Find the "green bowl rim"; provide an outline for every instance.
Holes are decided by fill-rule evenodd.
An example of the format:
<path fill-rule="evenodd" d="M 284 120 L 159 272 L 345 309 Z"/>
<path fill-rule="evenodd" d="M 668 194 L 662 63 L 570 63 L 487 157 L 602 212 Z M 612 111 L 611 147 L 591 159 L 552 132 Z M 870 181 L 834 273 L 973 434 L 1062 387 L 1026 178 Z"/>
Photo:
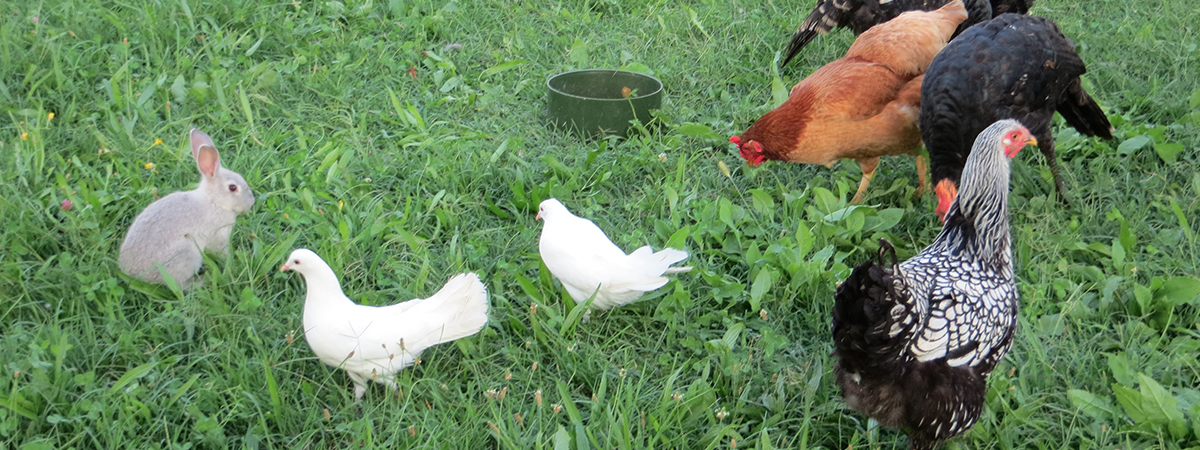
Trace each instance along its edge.
<path fill-rule="evenodd" d="M 662 81 L 653 76 L 641 73 L 616 69 L 584 69 L 560 73 L 553 75 L 546 80 L 546 85 L 549 91 L 556 94 L 572 98 L 591 101 L 627 101 L 648 98 L 660 94 L 664 87 Z M 654 81 L 658 87 L 654 92 L 647 94 L 631 98 L 598 98 L 582 96 L 564 92 L 555 88 L 550 82 L 558 77 L 587 72 L 618 73 L 624 73 L 646 78 Z"/>

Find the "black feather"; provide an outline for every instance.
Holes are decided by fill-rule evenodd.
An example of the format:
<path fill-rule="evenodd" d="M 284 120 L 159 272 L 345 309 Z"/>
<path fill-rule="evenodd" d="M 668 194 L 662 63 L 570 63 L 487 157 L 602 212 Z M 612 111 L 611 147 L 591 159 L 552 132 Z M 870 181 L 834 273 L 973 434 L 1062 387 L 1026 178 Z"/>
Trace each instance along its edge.
<path fill-rule="evenodd" d="M 825 34 L 836 28 L 850 28 L 857 37 L 871 27 L 888 21 L 905 12 L 915 10 L 930 11 L 940 8 L 953 0 L 894 0 L 887 2 L 876 0 L 818 0 L 816 5 L 789 40 L 781 66 L 785 66 L 814 38 L 819 34 Z M 988 0 L 963 0 L 968 13 L 968 18 L 962 22 L 954 34 L 956 36 L 974 24 L 993 18 L 992 7 Z M 1022 3 L 1033 0 L 1007 0 Z"/>
<path fill-rule="evenodd" d="M 1006 13 L 1027 14 L 1032 5 L 1033 0 L 991 0 L 991 4 L 993 16 L 998 16 Z"/>
<path fill-rule="evenodd" d="M 930 156 L 933 185 L 947 179 L 957 184 L 975 135 L 997 120 L 1011 118 L 1020 121 L 1036 137 L 1054 176 L 1056 188 L 1065 200 L 1064 187 L 1059 173 L 1050 126 L 1055 110 L 1061 112 L 1068 123 L 1085 135 L 1111 138 L 1112 128 L 1103 112 L 1092 98 L 1083 90 L 1079 77 L 1087 71 L 1071 43 L 1049 19 L 1015 14 L 1004 14 L 969 29 L 945 47 L 935 58 L 926 72 L 922 87 L 922 104 L 919 122 L 925 144 Z"/>
<path fill-rule="evenodd" d="M 891 372 L 908 341 L 892 339 L 887 335 L 894 323 L 890 317 L 890 311 L 896 304 L 895 299 L 905 297 L 907 292 L 897 292 L 892 275 L 897 263 L 894 247 L 885 239 L 881 239 L 878 262 L 869 261 L 858 265 L 836 291 L 832 325 L 835 347 L 835 356 L 844 361 L 843 367 L 852 372 L 879 376 Z M 885 261 L 890 254 L 890 264 Z"/>

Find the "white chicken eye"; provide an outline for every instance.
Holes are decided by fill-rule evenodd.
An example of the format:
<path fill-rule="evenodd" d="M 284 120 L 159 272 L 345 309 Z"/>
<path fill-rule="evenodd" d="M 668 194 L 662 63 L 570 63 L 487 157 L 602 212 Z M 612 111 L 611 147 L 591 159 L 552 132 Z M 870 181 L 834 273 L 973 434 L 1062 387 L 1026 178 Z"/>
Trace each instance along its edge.
<path fill-rule="evenodd" d="M 300 263 L 301 262 L 297 259 L 294 259 L 293 262 L 294 265 L 299 265 Z"/>

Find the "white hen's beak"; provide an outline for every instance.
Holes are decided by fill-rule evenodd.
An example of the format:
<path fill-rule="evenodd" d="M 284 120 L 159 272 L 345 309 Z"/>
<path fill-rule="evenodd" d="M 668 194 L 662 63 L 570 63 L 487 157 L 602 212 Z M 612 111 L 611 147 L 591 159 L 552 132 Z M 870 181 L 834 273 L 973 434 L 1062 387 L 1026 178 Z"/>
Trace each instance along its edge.
<path fill-rule="evenodd" d="M 291 266 L 287 263 L 286 263 L 282 265 L 279 270 L 281 272 L 291 269 Z"/>

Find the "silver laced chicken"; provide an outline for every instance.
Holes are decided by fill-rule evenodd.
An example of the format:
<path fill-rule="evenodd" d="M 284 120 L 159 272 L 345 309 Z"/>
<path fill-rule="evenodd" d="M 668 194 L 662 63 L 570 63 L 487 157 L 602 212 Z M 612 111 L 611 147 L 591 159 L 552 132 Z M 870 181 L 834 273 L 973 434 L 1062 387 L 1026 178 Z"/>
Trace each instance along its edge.
<path fill-rule="evenodd" d="M 977 138 L 964 169 L 961 188 L 946 217 L 944 228 L 933 243 L 911 259 L 898 264 L 893 246 L 881 239 L 878 260 L 859 264 L 836 292 L 832 323 L 836 380 L 848 405 L 884 425 L 907 431 L 911 450 L 931 449 L 969 429 L 981 415 L 986 389 L 986 378 L 1012 346 L 1018 308 L 1018 292 L 1015 286 L 1007 204 L 1011 158 L 1027 144 L 1037 144 L 1027 129 L 1015 120 L 1002 120 L 986 128 Z"/>

